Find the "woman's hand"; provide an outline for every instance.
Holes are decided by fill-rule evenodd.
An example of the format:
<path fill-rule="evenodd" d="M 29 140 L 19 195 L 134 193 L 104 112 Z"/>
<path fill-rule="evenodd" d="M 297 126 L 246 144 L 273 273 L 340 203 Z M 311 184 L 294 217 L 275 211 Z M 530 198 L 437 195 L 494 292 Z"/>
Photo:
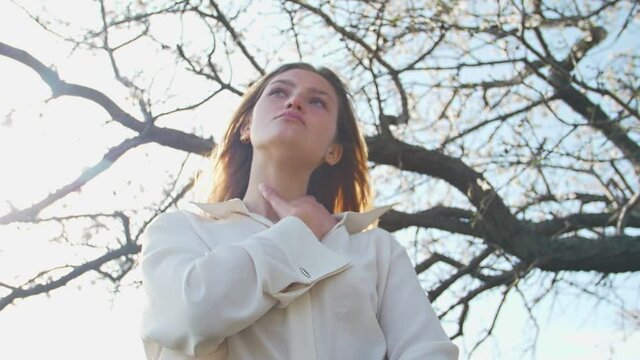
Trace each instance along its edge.
<path fill-rule="evenodd" d="M 318 239 L 322 239 L 327 232 L 338 222 L 327 210 L 322 204 L 318 203 L 313 196 L 307 195 L 296 199 L 288 200 L 283 199 L 275 190 L 261 183 L 258 187 L 262 195 L 271 206 L 278 216 L 281 219 L 287 216 L 295 216 L 302 220 L 311 230 Z"/>

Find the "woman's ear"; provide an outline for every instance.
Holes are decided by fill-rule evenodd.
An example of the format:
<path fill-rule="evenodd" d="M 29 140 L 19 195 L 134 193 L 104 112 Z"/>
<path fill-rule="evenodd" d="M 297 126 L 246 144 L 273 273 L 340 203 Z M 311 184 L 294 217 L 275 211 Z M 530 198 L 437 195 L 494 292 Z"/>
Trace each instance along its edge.
<path fill-rule="evenodd" d="M 240 132 L 241 136 L 250 136 L 250 124 L 247 124 L 243 125 Z"/>
<path fill-rule="evenodd" d="M 329 165 L 332 166 L 338 163 L 340 160 L 342 156 L 343 152 L 343 148 L 342 144 L 336 143 L 332 143 L 329 148 L 329 149 L 324 158 L 325 162 Z"/>
<path fill-rule="evenodd" d="M 242 125 L 242 128 L 240 128 L 240 139 L 243 143 L 248 144 L 251 140 L 251 123 L 249 120 L 246 124 Z"/>

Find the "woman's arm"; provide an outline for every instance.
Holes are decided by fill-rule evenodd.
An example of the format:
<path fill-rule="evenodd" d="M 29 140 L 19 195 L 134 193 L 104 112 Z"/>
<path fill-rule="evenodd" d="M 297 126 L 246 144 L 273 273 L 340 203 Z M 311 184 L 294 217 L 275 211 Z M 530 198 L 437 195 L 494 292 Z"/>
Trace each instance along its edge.
<path fill-rule="evenodd" d="M 275 306 L 283 308 L 321 279 L 346 269 L 349 265 L 348 260 L 320 243 L 311 231 L 300 219 L 293 217 L 284 218 L 270 228 L 243 240 L 211 249 L 194 233 L 184 212 L 177 211 L 163 214 L 153 221 L 145 231 L 141 262 L 144 289 L 148 298 L 148 305 L 143 316 L 142 335 L 145 340 L 155 342 L 162 346 L 191 356 L 212 353 L 225 338 L 236 333 L 257 321 L 270 309 Z"/>
<path fill-rule="evenodd" d="M 389 237 L 390 248 L 387 271 L 383 279 L 381 302 L 379 310 L 379 321 L 387 342 L 387 355 L 389 360 L 405 360 L 416 359 L 447 360 L 458 359 L 458 349 L 450 340 L 445 333 L 423 290 L 418 281 L 414 270 L 404 248 L 387 231 L 380 231 Z"/>

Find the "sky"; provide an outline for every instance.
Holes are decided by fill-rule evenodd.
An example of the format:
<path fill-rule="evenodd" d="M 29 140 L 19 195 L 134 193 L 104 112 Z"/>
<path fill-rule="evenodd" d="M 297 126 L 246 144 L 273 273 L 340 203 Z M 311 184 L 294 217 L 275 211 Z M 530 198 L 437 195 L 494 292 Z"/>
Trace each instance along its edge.
<path fill-rule="evenodd" d="M 0 191 L 0 215 L 10 210 L 9 202 L 17 208 L 25 207 L 79 175 L 83 169 L 96 163 L 107 147 L 132 133 L 117 124 L 107 122 L 103 111 L 86 101 L 71 99 L 56 99 L 43 103 L 51 95 L 43 82 L 25 66 L 0 57 L 0 165 L 2 171 Z M 140 275 L 135 269 L 118 289 L 89 275 L 47 295 L 18 301 L 0 312 L 0 359 L 64 358 L 69 359 L 142 359 L 143 354 L 138 332 L 142 295 L 136 284 Z M 606 303 L 598 304 L 574 290 L 546 300 L 538 307 L 540 331 L 536 352 L 536 359 L 638 359 L 640 334 L 616 315 L 616 310 Z M 105 58 L 81 52 L 71 53 L 71 47 L 43 30 L 12 3 L 4 1 L 0 3 L 0 41 L 23 48 L 48 64 L 54 64 L 65 79 L 95 87 L 123 99 L 127 95 L 112 79 L 111 73 L 96 71 L 105 68 Z M 131 202 L 151 201 L 162 186 L 142 188 L 117 183 L 126 172 L 136 172 L 141 163 L 146 165 L 144 176 L 161 178 L 185 160 L 186 155 L 152 146 L 145 150 L 128 154 L 109 173 L 99 177 L 80 194 L 70 195 L 69 206 L 75 211 L 103 208 L 107 203 L 114 208 L 131 206 L 124 198 Z M 23 225 L 0 227 L 0 275 L 11 273 L 15 280 L 28 277 L 38 265 L 58 263 L 62 257 L 71 264 L 91 252 L 86 249 L 77 249 L 47 240 L 62 230 L 55 226 L 37 227 Z M 474 353 L 474 359 L 518 358 L 534 332 L 521 303 L 513 295 L 505 304 L 495 335 Z M 205 107 L 201 113 L 192 114 L 165 126 L 187 129 L 196 126 L 204 133 L 219 135 L 224 127 L 224 121 L 206 121 L 207 113 L 214 110 Z M 493 315 L 495 300 L 489 297 L 478 303 L 466 329 L 467 333 L 478 335 Z M 638 303 L 640 282 L 637 276 L 616 283 L 621 294 Z M 214 111 L 222 119 L 228 117 L 232 107 L 218 104 Z M 74 2 L 74 12 L 92 11 L 92 6 L 83 7 L 84 2 Z M 108 184 L 119 193 L 117 197 L 98 191 Z M 469 345 L 463 338 L 456 341 L 465 355 Z M 162 158 L 162 162 L 149 161 L 146 155 L 153 152 Z M 189 158 L 189 167 L 199 166 L 198 159 Z M 200 83 L 185 83 L 186 87 L 206 86 Z M 91 15 L 79 17 L 91 22 Z M 447 330 L 453 330 L 452 324 L 444 324 Z"/>

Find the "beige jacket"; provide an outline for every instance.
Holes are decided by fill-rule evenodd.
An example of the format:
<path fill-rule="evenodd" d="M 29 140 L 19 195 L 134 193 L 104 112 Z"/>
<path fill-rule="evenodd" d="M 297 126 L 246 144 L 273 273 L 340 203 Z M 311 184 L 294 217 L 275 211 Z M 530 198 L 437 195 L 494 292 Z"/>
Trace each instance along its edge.
<path fill-rule="evenodd" d="M 458 351 L 445 334 L 420 285 L 404 249 L 389 233 L 378 228 L 362 231 L 390 207 L 379 208 L 366 213 L 345 213 L 338 215 L 339 223 L 319 241 L 305 224 L 297 217 L 287 217 L 274 224 L 262 216 L 249 212 L 240 199 L 211 204 L 191 203 L 191 208 L 163 213 L 149 225 L 144 235 L 141 265 L 147 303 L 143 316 L 141 334 L 148 359 L 161 360 L 188 359 L 300 359 L 304 360 L 345 359 L 382 360 L 387 359 L 456 359 Z"/>

